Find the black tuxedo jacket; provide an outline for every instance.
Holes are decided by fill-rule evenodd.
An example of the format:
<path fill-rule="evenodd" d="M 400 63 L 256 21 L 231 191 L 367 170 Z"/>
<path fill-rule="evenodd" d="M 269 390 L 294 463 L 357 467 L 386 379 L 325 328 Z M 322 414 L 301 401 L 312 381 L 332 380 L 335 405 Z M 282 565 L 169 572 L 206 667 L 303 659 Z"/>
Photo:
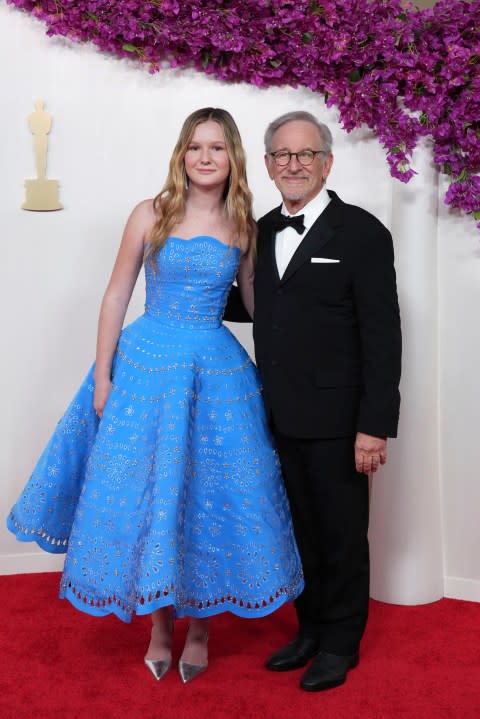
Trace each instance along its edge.
<path fill-rule="evenodd" d="M 266 408 L 279 431 L 289 436 L 301 438 L 330 438 L 352 436 L 358 431 L 377 436 L 396 436 L 400 398 L 398 388 L 400 376 L 401 336 L 392 240 L 389 232 L 373 215 L 358 207 L 346 204 L 333 192 L 329 192 L 331 202 L 303 239 L 281 279 L 278 274 L 275 256 L 275 234 L 271 222 L 280 207 L 260 218 L 254 288 L 255 292 L 254 337 L 256 358 L 262 381 Z"/>

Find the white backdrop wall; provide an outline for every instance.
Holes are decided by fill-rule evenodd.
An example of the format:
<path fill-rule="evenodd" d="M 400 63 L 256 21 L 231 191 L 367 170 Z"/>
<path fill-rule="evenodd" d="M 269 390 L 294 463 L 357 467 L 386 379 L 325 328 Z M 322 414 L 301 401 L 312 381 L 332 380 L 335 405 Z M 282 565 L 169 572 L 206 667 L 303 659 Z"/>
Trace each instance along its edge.
<path fill-rule="evenodd" d="M 391 228 L 395 239 L 397 273 L 405 341 L 400 438 L 390 442 L 390 461 L 373 481 L 371 534 L 372 556 L 372 595 L 381 600 L 400 603 L 423 603 L 445 595 L 480 601 L 480 568 L 478 563 L 480 484 L 477 480 L 480 452 L 477 436 L 479 396 L 477 370 L 480 353 L 480 328 L 476 316 L 480 302 L 480 243 L 472 222 L 449 212 L 439 202 L 438 178 L 431 166 L 428 146 L 420 149 L 414 159 L 420 174 L 406 187 L 390 179 L 382 150 L 366 129 L 346 135 L 338 124 L 336 112 L 326 110 L 322 98 L 308 91 L 287 88 L 263 90 L 241 85 L 224 85 L 190 71 L 165 71 L 153 77 L 131 63 L 103 56 L 90 47 L 73 46 L 63 40 L 46 38 L 40 23 L 2 4 L 0 8 L 0 62 L 2 86 L 0 203 L 2 216 L 1 291 L 3 350 L 2 356 L 1 475 L 0 518 L 7 515 L 56 423 L 93 360 L 98 309 L 127 215 L 137 201 L 156 194 L 164 179 L 168 159 L 182 121 L 190 111 L 206 105 L 225 106 L 237 120 L 247 149 L 249 177 L 258 217 L 278 202 L 276 191 L 268 179 L 263 164 L 262 132 L 272 118 L 291 109 L 307 109 L 329 124 L 334 135 L 335 163 L 328 185 L 348 201 L 365 206 Z M 43 98 L 54 122 L 50 136 L 47 175 L 59 179 L 64 211 L 49 213 L 22 212 L 24 178 L 35 176 L 32 144 L 26 121 L 36 98 Z M 43 553 L 32 544 L 19 544 L 8 534 L 0 520 L 0 574 L 60 569 L 63 558 Z M 126 321 L 143 312 L 143 278 L 136 289 Z M 251 352 L 251 332 L 245 327 L 232 328 Z"/>

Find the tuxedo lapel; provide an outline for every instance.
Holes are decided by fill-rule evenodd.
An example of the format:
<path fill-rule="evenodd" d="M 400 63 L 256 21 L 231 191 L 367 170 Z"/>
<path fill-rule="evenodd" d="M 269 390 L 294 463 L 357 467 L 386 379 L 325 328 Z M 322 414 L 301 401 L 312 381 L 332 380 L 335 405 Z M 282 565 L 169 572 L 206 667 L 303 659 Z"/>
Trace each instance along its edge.
<path fill-rule="evenodd" d="M 276 233 L 274 227 L 274 222 L 275 216 L 281 214 L 281 205 L 269 214 L 268 222 L 265 227 L 265 253 L 270 276 L 271 276 L 271 280 L 275 286 L 279 284 L 280 280 L 276 258 L 276 252 L 275 241 Z"/>
<path fill-rule="evenodd" d="M 329 191 L 331 200 L 328 206 L 315 222 L 305 236 L 290 261 L 280 282 L 282 284 L 288 281 L 298 270 L 305 262 L 309 262 L 314 254 L 318 254 L 319 250 L 325 246 L 335 235 L 338 228 L 343 222 L 342 202 L 335 193 Z M 275 257 L 274 255 L 275 267 L 276 265 Z M 273 239 L 272 244 L 275 244 Z"/>
<path fill-rule="evenodd" d="M 276 245 L 275 241 L 276 235 L 275 229 L 272 227 L 270 230 L 269 245 L 269 253 L 270 261 L 272 268 L 274 281 L 275 285 L 279 284 L 281 280 L 279 275 L 277 262 L 276 255 Z"/>

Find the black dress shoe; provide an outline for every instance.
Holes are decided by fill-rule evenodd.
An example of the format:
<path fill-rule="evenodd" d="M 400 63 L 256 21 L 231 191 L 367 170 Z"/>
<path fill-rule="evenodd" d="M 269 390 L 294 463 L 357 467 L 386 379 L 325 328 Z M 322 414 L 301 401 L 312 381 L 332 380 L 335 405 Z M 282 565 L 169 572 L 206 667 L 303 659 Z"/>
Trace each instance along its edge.
<path fill-rule="evenodd" d="M 345 682 L 347 672 L 359 664 L 359 653 L 347 656 L 340 656 L 320 651 L 310 666 L 304 674 L 300 682 L 301 688 L 307 691 L 319 691 L 339 686 Z"/>
<path fill-rule="evenodd" d="M 299 668 L 305 666 L 309 660 L 318 652 L 318 640 L 314 638 L 297 636 L 293 641 L 275 653 L 267 660 L 266 665 L 267 669 L 274 671 L 287 671 Z"/>

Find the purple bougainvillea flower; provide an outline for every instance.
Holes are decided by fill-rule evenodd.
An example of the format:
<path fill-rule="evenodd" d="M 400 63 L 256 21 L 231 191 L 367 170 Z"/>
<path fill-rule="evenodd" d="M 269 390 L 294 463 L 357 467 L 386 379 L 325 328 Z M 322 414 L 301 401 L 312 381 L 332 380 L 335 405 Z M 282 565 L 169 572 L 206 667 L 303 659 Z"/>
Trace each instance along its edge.
<path fill-rule="evenodd" d="M 432 9 L 420 10 L 399 0 L 155 0 L 6 0 L 18 8 L 31 13 L 46 24 L 48 35 L 62 35 L 75 42 L 92 42 L 102 51 L 143 62 L 153 74 L 163 67 L 192 67 L 225 82 L 245 82 L 261 87 L 276 85 L 302 86 L 323 94 L 328 107 L 337 107 L 343 128 L 348 132 L 365 124 L 372 129 L 385 149 L 391 175 L 406 183 L 416 173 L 410 164 L 413 151 L 423 135 L 432 137 L 434 163 L 449 177 L 450 184 L 444 202 L 480 218 L 480 0 L 439 0 Z"/>

